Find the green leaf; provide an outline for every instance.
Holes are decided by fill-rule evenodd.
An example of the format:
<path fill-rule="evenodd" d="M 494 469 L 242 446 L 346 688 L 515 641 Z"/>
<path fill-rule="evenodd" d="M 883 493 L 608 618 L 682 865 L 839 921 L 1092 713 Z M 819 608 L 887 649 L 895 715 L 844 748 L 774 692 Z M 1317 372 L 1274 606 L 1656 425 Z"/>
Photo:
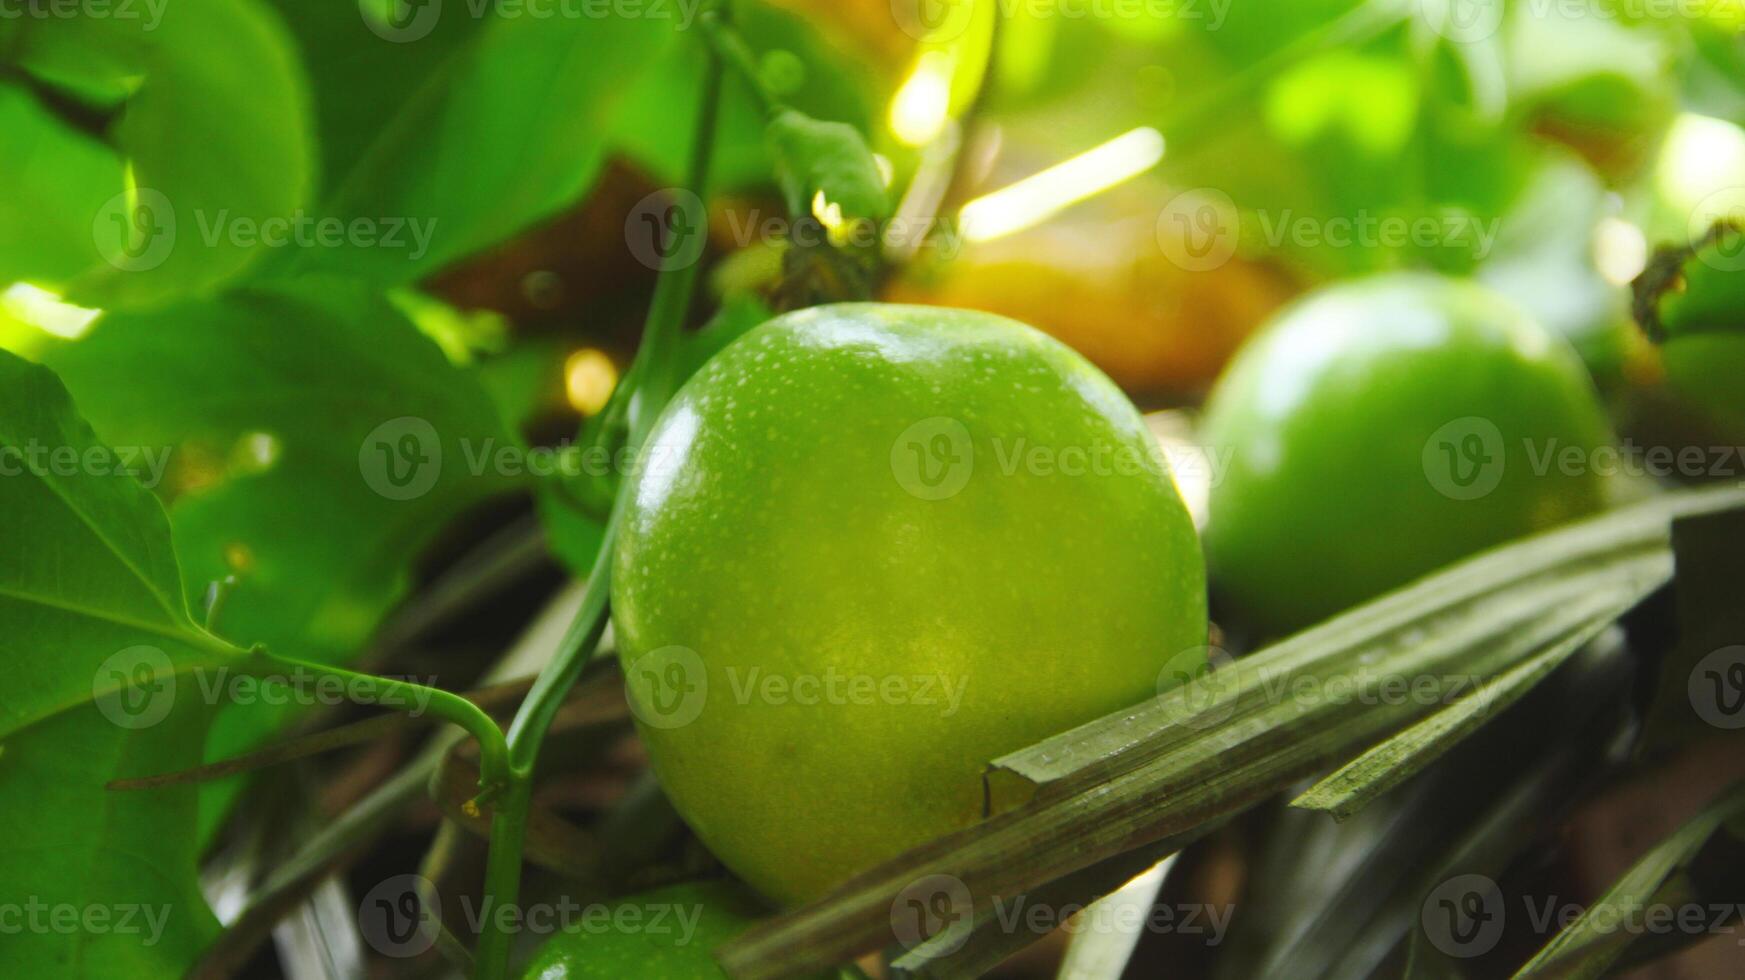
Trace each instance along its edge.
<path fill-rule="evenodd" d="M 888 215 L 889 203 L 882 178 L 867 143 L 859 131 L 846 123 L 818 120 L 790 108 L 777 113 L 766 128 L 766 136 L 791 215 L 812 214 L 815 195 L 821 195 L 827 205 L 840 208 L 842 220 L 880 219 Z"/>
<path fill-rule="evenodd" d="M 821 119 L 840 120 L 864 132 L 874 122 L 874 93 L 884 91 L 885 83 L 858 58 L 832 44 L 807 19 L 766 3 L 743 3 L 733 9 L 733 26 L 749 46 L 767 62 L 773 52 L 796 55 L 803 68 L 802 84 L 783 98 L 793 107 Z M 626 93 L 624 104 L 611 126 L 609 138 L 612 150 L 627 155 L 661 183 L 679 182 L 690 150 L 689 127 L 681 123 L 695 115 L 704 61 L 689 41 L 667 46 L 656 65 L 646 71 Z M 717 133 L 710 170 L 711 186 L 737 191 L 768 184 L 773 167 L 763 137 L 767 113 L 737 72 L 728 72 L 723 81 Z"/>
<path fill-rule="evenodd" d="M 996 761 L 986 789 L 994 815 L 976 827 L 934 841 L 867 872 L 828 896 L 761 927 L 722 950 L 721 960 L 737 978 L 764 978 L 839 962 L 891 941 L 892 905 L 904 889 L 935 874 L 956 877 L 972 900 L 972 919 L 981 919 L 995 899 L 1023 892 L 1147 845 L 1179 842 L 1269 797 L 1303 777 L 1348 760 L 1376 741 L 1428 714 L 1440 700 L 1503 673 L 1544 649 L 1538 644 L 1504 642 L 1557 615 L 1574 601 L 1604 593 L 1647 595 L 1673 575 L 1668 526 L 1675 517 L 1745 506 L 1745 492 L 1732 488 L 1670 495 L 1488 551 L 1146 702 Z M 1391 678 L 1408 679 L 1411 698 L 1353 697 Z"/>
<path fill-rule="evenodd" d="M 200 703 L 179 696 L 162 721 L 138 730 L 122 727 L 96 705 L 87 703 L 8 737 L 0 763 L 0 880 L 6 883 L 7 901 L 38 909 L 34 925 L 0 943 L 0 972 L 7 976 L 103 980 L 119 977 L 166 980 L 179 977 L 220 930 L 201 895 L 197 873 L 196 794 L 192 785 L 120 794 L 104 788 L 109 779 L 141 776 L 196 762 L 210 712 Z M 193 683 L 183 683 L 182 694 L 197 689 Z"/>
<path fill-rule="evenodd" d="M 1598 978 L 1607 974 L 1609 968 L 1638 936 L 1638 930 L 1618 929 L 1616 924 L 1645 905 L 1650 904 L 1675 875 L 1690 866 L 1703 847 L 1718 833 L 1730 833 L 1724 826 L 1745 816 L 1745 782 L 1734 786 L 1645 855 L 1597 901 L 1561 932 L 1516 973 L 1516 977 Z"/>
<path fill-rule="evenodd" d="M 585 579 L 594 569 L 604 535 L 604 524 L 601 519 L 582 510 L 555 480 L 541 485 L 537 498 L 537 507 L 549 550 L 573 575 Z"/>
<path fill-rule="evenodd" d="M 1281 808 L 1265 827 L 1242 909 L 1219 963 L 1221 976 L 1374 977 L 1403 943 L 1413 947 L 1427 967 L 1442 954 L 1424 939 L 1423 910 L 1427 896 L 1452 877 L 1469 874 L 1499 877 L 1517 856 L 1556 823 L 1586 787 L 1622 757 L 1619 733 L 1631 723 L 1625 697 L 1636 668 L 1619 630 L 1613 629 L 1491 726 L 1462 743 L 1425 773 L 1344 821 L 1328 820 L 1323 813 Z M 1398 974 L 1417 978 L 1438 975 L 1425 970 Z"/>
<path fill-rule="evenodd" d="M 236 653 L 195 626 L 189 617 L 162 506 L 130 476 L 120 472 L 133 462 L 100 443 L 88 424 L 74 414 L 67 392 L 51 371 L 0 351 L 0 538 L 5 541 L 9 560 L 0 565 L 0 620 L 10 653 L 0 660 L 6 672 L 0 709 L 0 738 L 128 684 L 128 677 L 102 668 L 107 660 L 140 643 L 151 646 L 150 666 L 181 671 L 224 662 Z"/>
<path fill-rule="evenodd" d="M 401 0 L 365 0 L 361 3 L 310 3 L 299 0 L 268 0 L 285 24 L 301 54 L 311 94 L 323 182 L 315 195 L 317 199 L 354 170 L 397 115 L 408 109 L 409 97 L 441 73 L 451 57 L 483 31 L 492 18 L 470 16 L 470 9 L 452 4 L 444 17 L 441 3 L 417 9 L 438 14 L 429 21 L 414 17 L 404 36 L 392 28 L 387 15 Z M 402 43 L 388 39 L 403 36 L 411 39 Z"/>
<path fill-rule="evenodd" d="M 1377 745 L 1322 780 L 1292 802 L 1293 807 L 1329 812 L 1343 820 L 1388 790 L 1415 775 L 1449 749 L 1524 696 L 1642 597 L 1633 587 L 1573 601 L 1569 609 L 1546 619 L 1545 624 L 1510 640 L 1540 651 L 1481 684 L 1450 705 Z"/>
<path fill-rule="evenodd" d="M 355 656 L 382 618 L 407 591 L 412 563 L 443 528 L 469 507 L 519 485 L 520 476 L 499 461 L 521 459 L 521 444 L 506 430 L 476 376 L 457 368 L 384 297 L 356 283 L 316 281 L 293 291 L 262 287 L 148 313 L 105 316 L 86 338 L 48 355 L 93 419 L 119 442 L 150 448 L 172 460 L 159 491 L 173 499 L 171 515 L 190 592 L 230 575 L 238 577 L 215 628 L 225 635 L 311 660 L 338 664 Z M 208 753 L 223 758 L 250 746 L 285 717 L 287 709 L 261 704 L 223 712 Z"/>
<path fill-rule="evenodd" d="M 0 196 L 0 280 L 63 281 L 102 261 L 98 254 L 89 221 L 69 220 L 73 216 L 95 216 L 123 184 L 123 161 L 108 146 L 89 135 L 67 127 L 33 96 L 22 89 L 0 85 L 0 127 L 8 136 L 0 145 L 0 175 L 10 192 Z"/>
<path fill-rule="evenodd" d="M 29 125 L 39 141 L 32 153 L 14 156 L 4 174 L 10 187 L 61 184 L 24 221 L 0 232 L 0 259 L 41 234 L 55 246 L 41 259 L 0 268 L 0 279 L 28 278 L 51 281 L 83 306 L 119 308 L 153 305 L 185 293 L 207 290 L 237 275 L 258 256 L 259 244 L 251 235 L 265 220 L 286 217 L 303 204 L 313 178 L 304 81 L 279 22 L 256 0 L 188 0 L 174 4 L 133 7 L 138 16 L 39 18 L 21 26 L 7 55 L 42 98 L 51 98 L 63 118 L 51 127 L 36 111 Z M 107 157 L 99 156 L 96 140 L 107 142 Z M 29 112 L 13 103 L 10 114 Z"/>
<path fill-rule="evenodd" d="M 186 674 L 239 661 L 243 655 L 202 631 L 189 620 L 164 511 L 132 477 L 115 472 L 126 461 L 99 442 L 51 371 L 0 351 L 0 539 L 6 542 L 7 560 L 0 565 L 0 777 L 0 880 L 28 920 L 0 946 L 0 975 L 85 978 L 178 976 L 217 929 L 197 887 L 192 787 L 120 797 L 104 790 L 107 781 L 196 761 L 209 713 Z"/>
<path fill-rule="evenodd" d="M 395 285 L 415 280 L 505 239 L 577 200 L 596 179 L 604 160 L 606 131 L 624 92 L 674 38 L 670 23 L 650 17 L 537 16 L 495 13 L 424 76 L 408 78 L 394 74 L 402 58 L 383 58 L 367 81 L 352 63 L 352 84 L 405 93 L 404 101 L 346 173 L 332 175 L 322 208 L 325 216 L 379 232 L 367 237 L 348 236 L 342 246 L 288 249 L 276 269 L 340 271 Z M 457 6 L 443 19 L 467 17 L 468 8 Z M 428 39 L 410 36 L 401 46 L 418 46 Z M 368 33 L 368 25 L 359 17 L 355 31 Z M 327 87 L 327 99 L 346 98 Z M 395 42 L 373 37 L 383 47 Z"/>

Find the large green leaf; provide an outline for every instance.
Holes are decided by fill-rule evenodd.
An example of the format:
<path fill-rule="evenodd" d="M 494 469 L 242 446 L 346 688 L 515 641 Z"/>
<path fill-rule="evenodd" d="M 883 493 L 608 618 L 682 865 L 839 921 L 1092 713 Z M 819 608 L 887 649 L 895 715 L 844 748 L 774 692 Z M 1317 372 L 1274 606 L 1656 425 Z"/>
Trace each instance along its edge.
<path fill-rule="evenodd" d="M 53 193 L 31 203 L 0 228 L 0 281 L 28 278 L 60 285 L 85 306 L 128 307 L 156 304 L 181 294 L 209 289 L 241 272 L 260 251 L 257 233 L 269 219 L 288 217 L 302 205 L 313 176 L 302 76 L 278 20 L 256 0 L 184 0 L 171 4 L 130 6 L 133 15 L 32 19 L 17 26 L 5 56 L 21 80 L 0 99 L 7 115 L 24 121 L 22 149 L 0 154 L 7 187 L 53 188 Z M 32 243 L 41 238 L 51 247 L 33 254 Z"/>
<path fill-rule="evenodd" d="M 163 509 L 131 476 L 115 473 L 134 462 L 100 444 L 89 426 L 74 414 L 65 390 L 50 371 L 0 351 L 0 538 L 7 556 L 0 569 L 0 635 L 9 651 L 0 662 L 6 681 L 0 688 L 0 738 L 127 684 L 103 667 L 112 656 L 140 643 L 159 651 L 150 665 L 189 669 L 224 661 L 234 652 L 193 624 L 188 614 Z"/>
<path fill-rule="evenodd" d="M 66 126 L 34 96 L 20 88 L 0 86 L 0 129 L 8 135 L 0 144 L 0 175 L 4 175 L 8 193 L 0 196 L 0 280 L 31 279 L 62 280 L 100 262 L 89 221 L 71 220 L 75 216 L 95 216 L 123 184 L 123 161 L 104 142 Z"/>
<path fill-rule="evenodd" d="M 517 454 L 520 448 L 475 377 L 454 365 L 389 302 L 368 288 L 348 282 L 305 282 L 298 293 L 263 287 L 147 313 L 105 316 L 87 338 L 47 354 L 92 418 L 118 441 L 170 451 L 172 461 L 160 491 L 173 499 L 171 513 L 190 590 L 232 574 L 238 579 L 214 628 L 226 635 L 307 659 L 338 663 L 355 655 L 386 612 L 405 594 L 412 561 L 464 509 L 517 485 L 517 471 L 496 464 L 497 453 Z M 284 712 L 260 705 L 222 715 L 209 752 L 229 755 L 271 728 Z"/>
<path fill-rule="evenodd" d="M 445 21 L 472 16 L 472 6 L 450 4 L 423 35 L 415 25 L 407 35 L 359 16 L 349 3 L 343 13 L 354 21 L 351 44 L 370 44 L 370 53 L 318 64 L 344 70 L 353 90 L 406 93 L 392 115 L 375 121 L 380 131 L 344 173 L 331 174 L 322 211 L 353 226 L 364 222 L 376 232 L 368 238 L 349 235 L 341 246 L 289 249 L 281 260 L 283 268 L 343 271 L 394 284 L 414 280 L 500 241 L 575 201 L 594 181 L 604 160 L 606 127 L 630 83 L 674 37 L 673 22 L 651 17 L 592 16 L 583 11 L 536 17 L 530 7 L 515 16 L 490 8 L 484 22 L 460 43 L 435 32 Z M 427 73 L 409 78 L 396 73 L 407 58 L 386 49 L 424 45 L 435 36 L 453 47 L 437 66 L 418 58 Z M 325 99 L 322 117 L 340 130 L 339 139 L 353 139 L 366 114 L 350 115 L 330 104 L 351 94 L 318 83 Z M 381 110 L 380 98 L 365 96 Z"/>
<path fill-rule="evenodd" d="M 190 621 L 163 509 L 132 477 L 115 471 L 128 460 L 100 444 L 52 372 L 0 351 L 0 571 L 0 813 L 0 884 L 23 918 L 0 946 L 0 976 L 85 978 L 178 976 L 217 929 L 199 894 L 195 869 L 194 796 L 191 786 L 125 795 L 105 791 L 108 780 L 183 766 L 198 758 L 208 713 L 189 672 L 225 666 L 242 655 Z"/>
<path fill-rule="evenodd" d="M 443 71 L 450 58 L 479 34 L 490 19 L 464 15 L 471 9 L 452 4 L 448 15 L 412 25 L 427 28 L 413 42 L 391 43 L 370 26 L 395 37 L 385 18 L 389 6 L 400 0 L 368 0 L 364 3 L 310 3 L 303 0 L 268 0 L 283 20 L 302 54 L 312 99 L 323 181 L 318 197 L 353 171 L 396 116 L 408 109 L 410 96 Z M 440 3 L 423 7 L 441 12 Z"/>

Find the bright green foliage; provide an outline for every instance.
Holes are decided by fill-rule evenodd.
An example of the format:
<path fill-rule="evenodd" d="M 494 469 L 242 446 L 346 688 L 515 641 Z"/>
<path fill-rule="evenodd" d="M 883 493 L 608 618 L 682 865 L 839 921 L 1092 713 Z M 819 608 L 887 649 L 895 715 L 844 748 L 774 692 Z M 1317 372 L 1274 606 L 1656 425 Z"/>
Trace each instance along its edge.
<path fill-rule="evenodd" d="M 110 779 L 167 771 L 197 763 L 208 714 L 187 671 L 225 667 L 242 656 L 190 621 L 163 509 L 132 477 L 114 472 L 129 463 L 97 440 L 52 372 L 0 351 L 0 534 L 7 556 L 0 564 L 0 814 L 0 882 L 19 916 L 0 948 L 0 974 L 10 977 L 98 978 L 179 975 L 217 928 L 196 886 L 193 786 L 117 795 L 104 789 Z"/>
<path fill-rule="evenodd" d="M 1191 523 L 1142 419 L 1116 388 L 1074 353 L 1031 329 L 993 315 L 933 308 L 847 304 L 792 313 L 755 328 L 708 363 L 680 392 L 653 432 L 637 474 L 614 569 L 613 609 L 630 698 L 663 787 L 716 855 L 766 893 L 785 902 L 808 898 L 881 859 L 978 819 L 983 806 L 982 769 L 993 757 L 1144 699 L 1204 659 L 1206 629 L 1201 559 Z"/>
<path fill-rule="evenodd" d="M 1308 625 L 1478 550 L 1594 510 L 1604 502 L 1603 460 L 1593 454 L 1612 438 L 1592 385 L 1573 349 L 1507 302 L 1471 283 L 1417 274 L 1396 274 L 1328 287 L 1287 310 L 1241 351 L 1210 397 L 1201 436 L 1216 465 L 1205 545 L 1215 590 L 1239 624 L 1259 634 L 1282 634 Z"/>
<path fill-rule="evenodd" d="M 0 119 L 7 120 L 7 149 L 0 152 L 0 179 L 10 189 L 0 217 L 16 212 L 17 220 L 0 221 L 0 283 L 25 278 L 65 287 L 85 306 L 136 307 L 219 285 L 241 273 L 260 253 L 256 241 L 231 235 L 233 229 L 287 214 L 304 204 L 313 180 L 312 149 L 303 74 L 274 15 L 258 0 L 180 0 L 127 15 L 20 18 L 0 62 L 20 74 L 0 86 Z"/>
<path fill-rule="evenodd" d="M 847 56 L 825 36 L 821 26 L 782 8 L 761 3 L 739 3 L 732 10 L 732 25 L 753 52 L 762 55 L 764 67 L 796 57 L 802 66 L 803 82 L 795 92 L 778 93 L 785 103 L 816 118 L 843 121 L 866 131 L 872 128 L 885 83 L 870 66 Z M 680 180 L 689 152 L 690 121 L 698 104 L 704 60 L 693 43 L 675 43 L 668 46 L 622 95 L 623 103 L 607 137 L 612 152 L 622 153 L 661 184 Z M 711 186 L 730 191 L 767 185 L 773 165 L 763 135 L 767 120 L 766 108 L 739 72 L 727 71 L 722 81 L 718 130 L 710 170 Z"/>
<path fill-rule="evenodd" d="M 106 316 L 85 339 L 46 355 L 105 435 L 118 444 L 146 447 L 162 467 L 146 475 L 170 506 L 188 594 L 201 595 L 210 582 L 237 577 L 216 629 L 240 643 L 264 642 L 276 652 L 335 664 L 355 658 L 381 619 L 405 593 L 413 560 L 444 526 L 470 506 L 522 483 L 514 471 L 498 465 L 499 453 L 520 460 L 518 440 L 506 430 L 477 378 L 455 366 L 387 300 L 357 284 L 328 281 L 318 290 L 249 289 L 212 300 L 187 301 L 154 313 Z M 286 710 L 259 703 L 223 713 L 210 748 L 215 757 L 234 754 L 269 733 Z"/>
<path fill-rule="evenodd" d="M 671 22 L 654 17 L 517 15 L 468 18 L 459 9 L 435 18 L 427 34 L 397 44 L 371 33 L 354 4 L 299 4 L 291 16 L 311 45 L 307 55 L 344 68 L 315 92 L 324 133 L 334 138 L 320 211 L 346 221 L 405 222 L 399 245 L 288 250 L 276 269 L 337 271 L 392 283 L 411 282 L 558 212 L 591 186 L 605 160 L 606 134 L 630 81 L 651 64 L 674 36 Z M 381 48 L 417 48 L 419 53 L 378 56 Z M 432 40 L 445 54 L 438 60 L 421 49 Z M 330 44 L 358 51 L 349 60 L 336 55 Z M 449 22 L 471 20 L 479 26 L 457 30 Z M 360 89 L 366 93 L 364 105 L 353 104 Z"/>
<path fill-rule="evenodd" d="M 766 137 L 791 214 L 810 214 L 815 194 L 822 194 L 827 204 L 837 205 L 846 219 L 879 219 L 888 213 L 889 205 L 883 181 L 871 152 L 859 131 L 845 123 L 817 120 L 790 108 L 779 111 L 767 126 Z"/>

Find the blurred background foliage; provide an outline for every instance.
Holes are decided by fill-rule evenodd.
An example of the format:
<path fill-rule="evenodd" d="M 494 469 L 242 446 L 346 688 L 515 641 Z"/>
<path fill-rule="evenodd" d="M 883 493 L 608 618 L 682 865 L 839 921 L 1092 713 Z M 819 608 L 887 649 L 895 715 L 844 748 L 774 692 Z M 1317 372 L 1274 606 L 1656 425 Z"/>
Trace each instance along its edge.
<path fill-rule="evenodd" d="M 1575 341 L 1601 373 L 1623 371 L 1630 346 L 1622 292 L 1655 241 L 1684 237 L 1701 202 L 1745 179 L 1745 138 L 1738 129 L 1741 7 L 1735 0 L 1661 6 L 1613 2 L 1484 4 L 1467 37 L 1456 1 L 1269 3 L 1216 1 L 947 4 L 931 32 L 901 1 L 740 3 L 736 15 L 766 86 L 802 111 L 864 130 L 902 193 L 944 156 L 954 162 L 927 246 L 908 250 L 883 287 L 891 297 L 993 308 L 1039 325 L 1085 350 L 1129 388 L 1161 404 L 1192 400 L 1245 332 L 1287 297 L 1319 281 L 1405 265 L 1473 274 L 1511 295 Z M 618 360 L 644 284 L 616 230 L 628 204 L 678 178 L 701 62 L 684 39 L 682 4 L 663 18 L 442 16 L 414 40 L 396 42 L 360 24 L 373 12 L 386 23 L 398 0 L 343 5 L 202 0 L 169 5 L 156 29 L 131 33 L 121 21 L 0 25 L 0 107 L 14 136 L 0 167 L 18 188 L 0 225 L 0 279 L 38 285 L 87 308 L 145 309 L 246 281 L 322 272 L 426 291 L 458 308 L 502 314 L 519 342 L 551 332 L 598 341 Z M 160 192 L 188 226 L 214 215 L 425 219 L 435 228 L 428 249 L 250 247 L 226 241 L 176 249 L 150 270 L 118 273 L 111 263 L 132 218 L 115 199 L 128 189 Z M 722 290 L 759 288 L 779 266 L 759 221 L 778 213 L 760 103 L 732 74 L 715 163 L 715 234 Z M 1073 160 L 1070 182 L 1031 184 L 1005 199 L 975 200 Z M 1435 231 L 1398 238 L 1383 232 L 1416 224 Z M 1209 241 L 1228 261 L 1199 261 Z"/>

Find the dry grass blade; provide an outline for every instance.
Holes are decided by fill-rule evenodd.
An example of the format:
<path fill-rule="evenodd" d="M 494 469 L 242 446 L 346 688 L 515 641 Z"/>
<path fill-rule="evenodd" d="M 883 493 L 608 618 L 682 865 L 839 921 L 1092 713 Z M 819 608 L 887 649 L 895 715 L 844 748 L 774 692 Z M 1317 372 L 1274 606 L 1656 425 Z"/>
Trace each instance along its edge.
<path fill-rule="evenodd" d="M 1745 816 L 1745 784 L 1737 784 L 1645 855 L 1598 901 L 1584 911 L 1579 918 L 1560 932 L 1514 975 L 1518 978 L 1597 978 L 1608 974 L 1613 964 L 1639 936 L 1639 930 L 1617 927 L 1634 913 L 1660 903 L 1656 899 L 1678 870 L 1690 864 L 1712 837 L 1729 823 Z"/>
<path fill-rule="evenodd" d="M 968 927 L 967 937 L 940 935 L 909 950 L 891 963 L 896 977 L 925 977 L 929 980 L 966 980 L 980 976 L 1041 936 L 1026 929 L 1007 927 L 992 909 L 985 909 Z M 1109 895 L 1172 854 L 1224 825 L 1220 822 L 1121 855 L 1032 890 L 1007 904 L 1017 908 L 1038 906 L 1049 910 L 1087 902 Z"/>
<path fill-rule="evenodd" d="M 988 785 L 994 815 L 979 825 L 922 846 L 859 876 L 824 898 L 750 931 L 717 954 L 731 975 L 747 980 L 785 977 L 825 968 L 882 947 L 894 940 L 893 903 L 920 882 L 955 880 L 977 923 L 1000 897 L 1020 895 L 1127 852 L 1185 835 L 1264 800 L 1294 782 L 1348 760 L 1380 739 L 1425 717 L 1471 688 L 1545 651 L 1521 638 L 1586 596 L 1650 592 L 1670 576 L 1669 523 L 1677 516 L 1745 505 L 1745 493 L 1730 489 L 1671 495 L 1513 544 L 1473 558 L 1155 699 L 1000 760 Z M 1394 701 L 1351 696 L 1395 677 L 1412 679 L 1413 697 Z"/>
<path fill-rule="evenodd" d="M 1536 655 L 1507 670 L 1447 707 L 1375 746 L 1310 788 L 1291 803 L 1296 807 L 1327 812 L 1344 820 L 1376 798 L 1421 771 L 1471 732 L 1520 699 L 1617 618 L 1646 596 L 1646 592 L 1631 591 L 1602 595 L 1547 620 L 1548 632 L 1555 633 Z"/>

